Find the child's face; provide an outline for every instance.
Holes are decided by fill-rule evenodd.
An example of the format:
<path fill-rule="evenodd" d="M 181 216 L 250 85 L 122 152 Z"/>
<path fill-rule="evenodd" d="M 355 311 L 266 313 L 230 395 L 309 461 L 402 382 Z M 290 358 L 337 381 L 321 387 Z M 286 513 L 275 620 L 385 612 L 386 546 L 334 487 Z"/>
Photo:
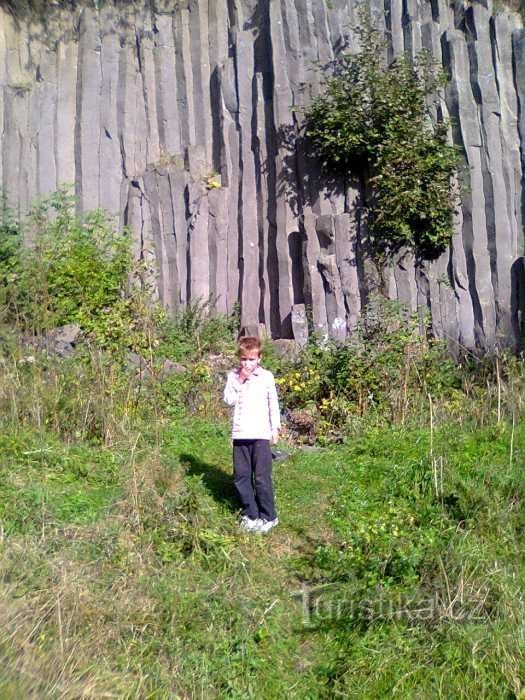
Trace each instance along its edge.
<path fill-rule="evenodd" d="M 258 350 L 254 349 L 255 350 L 242 350 L 240 354 L 240 361 L 241 369 L 246 373 L 251 373 L 258 365 L 260 361 L 260 355 Z"/>

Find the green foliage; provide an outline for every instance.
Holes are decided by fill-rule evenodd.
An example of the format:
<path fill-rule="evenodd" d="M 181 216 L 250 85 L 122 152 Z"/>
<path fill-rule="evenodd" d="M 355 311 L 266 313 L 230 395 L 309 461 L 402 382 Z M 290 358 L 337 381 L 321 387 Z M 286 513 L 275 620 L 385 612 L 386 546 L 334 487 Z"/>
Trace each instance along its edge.
<path fill-rule="evenodd" d="M 341 539 L 338 547 L 329 546 L 318 548 L 317 563 L 334 581 L 339 577 L 347 581 L 352 581 L 362 595 L 379 585 L 385 589 L 393 587 L 397 592 L 411 590 L 429 563 L 430 556 L 436 552 L 441 539 L 439 528 L 439 512 L 435 509 L 429 509 L 423 504 L 400 498 L 383 501 L 377 501 L 354 488 L 351 493 L 342 493 L 335 501 L 335 507 L 332 514 L 335 529 Z"/>
<path fill-rule="evenodd" d="M 429 394 L 444 400 L 461 395 L 462 373 L 458 363 L 449 356 L 443 343 L 427 339 L 420 331 L 420 319 L 408 313 L 398 302 L 389 301 L 378 295 L 372 298 L 351 338 L 344 343 L 331 343 L 314 339 L 295 361 L 278 369 L 277 382 L 281 399 L 286 409 L 308 409 L 316 417 L 318 437 L 323 441 L 340 439 L 351 430 L 353 425 L 368 421 L 404 423 L 408 416 L 417 417 L 417 407 L 426 407 Z"/>
<path fill-rule="evenodd" d="M 0 429 L 0 448 L 3 457 L 0 469 L 0 523 L 5 534 L 42 532 L 42 528 L 54 526 L 59 523 L 88 523 L 98 519 L 115 497 L 118 490 L 118 461 L 116 455 L 93 447 L 83 446 L 67 447 L 51 433 L 39 435 L 29 432 L 15 434 Z"/>
<path fill-rule="evenodd" d="M 255 537 L 238 530 L 238 507 L 232 483 L 229 426 L 212 410 L 199 412 L 203 396 L 223 387 L 209 355 L 195 356 L 186 371 L 161 379 L 125 370 L 111 353 L 92 350 L 66 360 L 28 353 L 8 336 L 0 345 L 0 584 L 4 613 L 0 647 L 0 694 L 46 697 L 50 695 L 199 696 L 276 697 L 288 692 L 301 697 L 432 697 L 442 691 L 463 698 L 496 697 L 502 690 L 519 695 L 525 649 L 522 618 L 525 569 L 523 565 L 525 433 L 520 409 L 524 375 L 522 361 L 498 358 L 498 365 L 478 364 L 479 382 L 461 390 L 458 413 L 446 423 L 437 408 L 457 392 L 457 368 L 413 335 L 414 321 L 398 309 L 372 304 L 358 335 L 369 343 L 369 352 L 386 353 L 398 370 L 382 365 L 383 384 L 378 376 L 381 411 L 389 412 L 393 394 L 386 386 L 402 377 L 407 346 L 421 376 L 421 387 L 435 395 L 435 425 L 429 426 L 428 406 L 417 427 L 366 423 L 377 409 L 363 405 L 363 421 L 347 443 L 326 449 L 298 450 L 274 470 L 280 525 L 267 537 Z M 353 354 L 346 348 L 318 343 L 306 349 L 309 373 L 296 366 L 313 402 L 328 382 L 339 382 L 341 402 L 355 411 L 352 395 L 361 384 L 348 385 Z M 493 410 L 499 384 L 503 417 Z M 301 589 L 312 591 L 310 608 L 301 598 Z M 418 359 L 419 346 L 428 350 L 424 363 Z M 298 406 L 301 392 L 291 392 Z"/>
<path fill-rule="evenodd" d="M 37 335 L 66 324 L 77 323 L 84 334 L 101 346 L 118 352 L 127 347 L 139 350 L 151 350 L 158 342 L 157 333 L 165 313 L 151 301 L 150 292 L 141 281 L 141 266 L 132 261 L 129 235 L 116 231 L 107 215 L 100 211 L 90 212 L 81 217 L 75 213 L 75 199 L 64 190 L 59 190 L 34 207 L 26 221 L 16 226 L 5 216 L 0 239 L 0 303 L 5 321 L 17 324 L 22 331 Z M 29 242 L 22 244 L 24 236 Z"/>
<path fill-rule="evenodd" d="M 101 212 L 93 212 L 80 219 L 75 213 L 73 197 L 60 190 L 33 208 L 25 228 L 33 239 L 32 244 L 24 247 L 20 244 L 21 230 L 17 229 L 15 234 L 3 238 L 0 250 L 0 258 L 5 261 L 1 271 L 5 289 L 10 318 L 17 321 L 27 330 L 38 333 L 69 323 L 78 323 L 87 334 L 92 333 L 103 342 L 110 342 L 111 334 L 121 337 L 118 320 L 129 316 L 129 301 L 124 298 L 124 289 L 131 270 L 131 259 L 128 238 L 114 232 L 108 218 Z"/>
<path fill-rule="evenodd" d="M 173 360 L 178 361 L 201 358 L 208 354 L 221 354 L 233 355 L 235 351 L 235 339 L 239 330 L 239 317 L 237 309 L 228 316 L 215 313 L 213 301 L 210 299 L 206 301 L 201 300 L 191 301 L 172 319 L 166 319 L 162 327 L 162 343 L 158 351 Z"/>
<path fill-rule="evenodd" d="M 422 257 L 433 257 L 443 250 L 452 236 L 452 218 L 454 203 L 451 187 L 451 180 L 457 161 L 455 149 L 447 143 L 447 126 L 445 122 L 436 123 L 432 116 L 432 100 L 444 82 L 443 74 L 436 70 L 428 54 L 422 53 L 412 60 L 402 55 L 385 67 L 384 62 L 385 46 L 362 12 L 361 27 L 356 30 L 360 39 L 361 51 L 357 54 L 344 54 L 337 62 L 334 75 L 327 79 L 324 93 L 316 99 L 306 113 L 307 134 L 327 173 L 345 177 L 351 173 L 365 180 L 368 196 L 368 222 L 374 248 L 379 257 L 393 253 L 403 246 L 412 246 Z"/>
<path fill-rule="evenodd" d="M 8 207 L 4 198 L 2 201 L 2 206 L 0 222 L 0 304 L 1 314 L 0 318 L 3 319 L 8 311 L 8 306 L 12 292 L 12 285 L 15 284 L 20 270 L 20 259 L 21 255 L 22 239 L 18 222 L 13 218 L 12 213 Z"/>

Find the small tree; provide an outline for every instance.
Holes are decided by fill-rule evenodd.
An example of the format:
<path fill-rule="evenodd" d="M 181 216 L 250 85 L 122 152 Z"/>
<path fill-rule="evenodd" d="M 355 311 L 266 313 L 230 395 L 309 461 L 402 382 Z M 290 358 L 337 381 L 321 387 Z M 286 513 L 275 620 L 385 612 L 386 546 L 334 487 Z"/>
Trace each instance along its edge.
<path fill-rule="evenodd" d="M 433 120 L 432 115 L 435 96 L 444 83 L 444 74 L 436 69 L 429 55 L 423 52 L 412 60 L 403 55 L 386 66 L 384 60 L 384 43 L 368 21 L 362 17 L 362 25 L 357 31 L 362 49 L 358 54 L 345 53 L 336 63 L 333 76 L 326 80 L 325 89 L 306 112 L 306 133 L 326 173 L 345 177 L 349 174 L 360 177 L 364 186 L 371 241 L 375 252 L 381 256 L 390 255 L 403 246 L 411 246 L 420 257 L 434 257 L 443 250 L 451 238 L 454 203 L 451 181 L 457 162 L 456 150 L 447 141 L 447 123 Z"/>

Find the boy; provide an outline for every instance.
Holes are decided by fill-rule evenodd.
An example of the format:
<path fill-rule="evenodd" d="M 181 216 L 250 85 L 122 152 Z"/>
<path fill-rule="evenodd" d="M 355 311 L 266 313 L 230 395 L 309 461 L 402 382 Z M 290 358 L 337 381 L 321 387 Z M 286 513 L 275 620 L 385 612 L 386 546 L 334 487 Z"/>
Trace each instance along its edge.
<path fill-rule="evenodd" d="M 239 342 L 238 347 L 240 366 L 228 375 L 223 397 L 227 404 L 234 407 L 232 432 L 233 448 L 234 483 L 243 507 L 243 515 L 241 521 L 241 528 L 254 532 L 266 533 L 278 523 L 274 501 L 272 478 L 272 457 L 270 442 L 276 442 L 280 425 L 280 417 L 278 400 L 273 374 L 260 366 L 261 356 L 261 341 L 255 337 L 242 337 Z"/>

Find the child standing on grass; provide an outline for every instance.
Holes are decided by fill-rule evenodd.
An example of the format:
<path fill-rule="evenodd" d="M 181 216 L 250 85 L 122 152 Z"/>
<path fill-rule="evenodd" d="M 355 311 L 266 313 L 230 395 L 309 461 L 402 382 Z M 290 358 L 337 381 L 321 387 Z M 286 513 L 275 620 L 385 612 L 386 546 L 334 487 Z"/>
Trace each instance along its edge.
<path fill-rule="evenodd" d="M 279 523 L 275 509 L 272 479 L 272 456 L 270 444 L 276 442 L 280 425 L 280 412 L 273 373 L 260 367 L 261 355 L 261 341 L 255 337 L 245 337 L 240 339 L 238 346 L 240 365 L 237 369 L 229 372 L 224 392 L 224 399 L 227 404 L 234 407 L 232 428 L 234 483 L 243 507 L 241 527 L 248 531 L 265 533 Z"/>

